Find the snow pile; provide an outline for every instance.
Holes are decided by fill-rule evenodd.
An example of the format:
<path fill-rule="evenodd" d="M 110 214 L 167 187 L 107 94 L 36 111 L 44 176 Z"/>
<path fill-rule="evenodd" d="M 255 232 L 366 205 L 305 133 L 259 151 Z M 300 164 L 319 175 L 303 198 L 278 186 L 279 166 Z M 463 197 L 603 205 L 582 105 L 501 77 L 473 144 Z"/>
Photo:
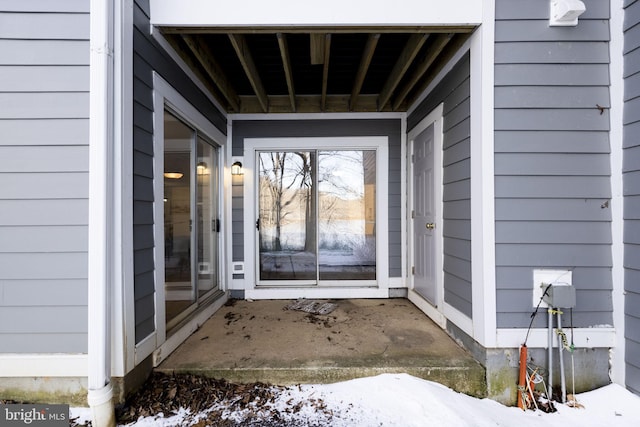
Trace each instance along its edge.
<path fill-rule="evenodd" d="M 640 398 L 622 387 L 613 384 L 590 392 L 577 395 L 577 401 L 585 408 L 573 408 L 557 403 L 558 412 L 549 414 L 538 411 L 523 411 L 517 408 L 504 406 L 489 399 L 477 399 L 454 391 L 442 385 L 405 374 L 385 374 L 378 376 L 325 385 L 301 385 L 280 389 L 273 400 L 267 402 L 253 401 L 239 410 L 229 412 L 230 402 L 220 402 L 198 413 L 192 413 L 187 409 L 181 408 L 174 414 L 159 414 L 140 418 L 127 426 L 185 426 L 222 425 L 219 420 L 223 420 L 225 425 L 243 424 L 248 425 L 291 426 L 297 425 L 342 427 L 399 426 L 404 427 L 434 425 L 446 427 L 463 426 L 526 426 L 565 427 L 571 425 L 581 426 L 634 427 L 640 426 Z M 89 411 L 85 408 L 72 408 L 71 418 L 82 417 L 75 421 L 80 424 L 89 417 Z"/>

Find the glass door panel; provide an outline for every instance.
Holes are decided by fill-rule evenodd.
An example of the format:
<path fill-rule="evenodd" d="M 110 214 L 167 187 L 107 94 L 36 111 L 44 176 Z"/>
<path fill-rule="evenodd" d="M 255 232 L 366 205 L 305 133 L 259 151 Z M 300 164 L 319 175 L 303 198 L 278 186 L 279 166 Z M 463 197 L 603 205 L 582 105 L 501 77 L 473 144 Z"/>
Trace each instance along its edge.
<path fill-rule="evenodd" d="M 261 281 L 286 281 L 295 280 L 297 284 L 314 284 L 317 279 L 315 192 L 314 177 L 316 154 L 308 151 L 289 152 L 281 151 L 278 152 L 262 152 L 258 154 L 259 171 L 258 180 L 258 218 L 257 222 L 259 245 L 258 251 L 259 263 L 259 277 Z"/>
<path fill-rule="evenodd" d="M 259 282 L 264 285 L 334 285 L 348 281 L 376 281 L 376 150 L 310 150 L 306 151 L 275 151 L 258 153 L 258 234 Z"/>
<path fill-rule="evenodd" d="M 318 151 L 318 199 L 319 249 L 318 254 L 319 280 L 376 280 L 375 200 L 376 170 L 376 152 L 372 150 L 337 150 L 335 151 Z"/>
<path fill-rule="evenodd" d="M 165 112 L 164 119 L 165 124 L 164 159 L 164 223 L 165 245 L 165 310 L 167 324 L 196 302 L 196 296 L 193 284 L 192 241 L 191 237 L 192 221 L 192 200 L 191 196 L 192 176 L 192 143 L 196 133 L 170 113 Z"/>
<path fill-rule="evenodd" d="M 198 298 L 202 297 L 210 291 L 218 288 L 218 234 L 220 230 L 220 224 L 218 216 L 218 202 L 217 198 L 218 178 L 218 154 L 216 149 L 200 137 L 198 136 L 196 173 L 197 177 L 196 189 L 197 205 L 196 225 L 197 233 L 197 280 Z"/>

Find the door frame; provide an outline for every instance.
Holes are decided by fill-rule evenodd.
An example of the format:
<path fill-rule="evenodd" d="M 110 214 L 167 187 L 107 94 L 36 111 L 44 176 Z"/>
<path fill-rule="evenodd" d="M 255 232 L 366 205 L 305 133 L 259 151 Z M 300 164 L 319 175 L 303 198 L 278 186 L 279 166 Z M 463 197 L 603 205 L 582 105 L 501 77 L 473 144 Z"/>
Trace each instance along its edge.
<path fill-rule="evenodd" d="M 243 144 L 244 184 L 243 188 L 244 208 L 244 281 L 245 297 L 252 299 L 287 299 L 303 297 L 308 298 L 389 298 L 389 258 L 388 245 L 389 241 L 388 220 L 388 136 L 345 136 L 343 137 L 287 137 L 245 138 Z M 257 268 L 258 256 L 255 227 L 257 216 L 257 196 L 256 153 L 262 151 L 290 149 L 298 147 L 313 150 L 334 149 L 339 148 L 376 149 L 376 194 L 376 285 L 365 284 L 361 285 L 351 281 L 343 286 L 302 286 L 289 285 L 277 287 L 257 286 Z"/>
<path fill-rule="evenodd" d="M 435 108 L 412 129 L 407 133 L 407 174 L 406 178 L 408 207 L 407 212 L 407 273 L 408 299 L 444 329 L 446 325 L 446 318 L 444 314 L 444 282 L 443 259 L 443 204 L 442 200 L 443 186 L 442 146 L 443 142 L 443 113 L 444 105 L 441 103 Z M 434 177 L 433 184 L 435 213 L 434 246 L 434 252 L 436 276 L 436 307 L 414 290 L 414 277 L 413 273 L 414 259 L 414 222 L 411 214 L 414 204 L 413 164 L 412 160 L 413 150 L 413 141 L 433 123 L 434 132 L 433 151 L 434 169 Z"/>
<path fill-rule="evenodd" d="M 164 241 L 164 206 L 159 207 L 158 203 L 164 204 L 164 179 L 161 178 L 164 170 L 164 155 L 155 155 L 154 163 L 154 240 L 156 244 L 154 250 L 155 320 L 156 331 L 136 345 L 136 360 L 140 361 L 149 354 L 154 353 L 154 365 L 158 364 L 195 330 L 197 326 L 209 317 L 226 302 L 226 295 L 207 303 L 206 307 L 199 307 L 189 319 L 167 338 L 164 281 L 164 244 L 157 244 Z M 221 173 L 223 164 L 226 136 L 218 129 L 171 85 L 154 71 L 153 75 L 154 93 L 154 153 L 164 153 L 164 134 L 163 117 L 166 105 L 189 125 L 197 129 L 211 142 L 218 146 L 219 151 L 218 160 Z M 226 290 L 226 253 L 219 250 L 218 259 L 221 292 Z M 224 189 L 218 191 L 218 207 L 220 216 L 224 219 L 223 199 Z M 218 248 L 226 248 L 225 233 L 221 232 L 218 237 L 219 241 Z M 223 177 L 219 175 L 219 183 L 224 182 Z"/>

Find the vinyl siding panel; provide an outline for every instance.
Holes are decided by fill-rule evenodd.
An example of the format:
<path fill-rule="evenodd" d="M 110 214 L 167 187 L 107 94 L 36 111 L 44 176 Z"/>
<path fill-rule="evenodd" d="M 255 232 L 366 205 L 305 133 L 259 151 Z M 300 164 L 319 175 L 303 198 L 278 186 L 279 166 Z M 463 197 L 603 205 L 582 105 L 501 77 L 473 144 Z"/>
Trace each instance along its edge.
<path fill-rule="evenodd" d="M 0 264 L 0 353 L 83 353 L 87 351 L 87 268 L 89 93 L 89 3 L 84 1 L 70 0 L 53 2 L 40 0 L 28 2 L 9 0 L 0 5 Z"/>
<path fill-rule="evenodd" d="M 154 245 L 163 243 L 154 242 L 153 210 L 155 201 L 153 192 L 154 174 L 154 156 L 163 154 L 154 152 L 153 139 L 154 131 L 153 114 L 153 71 L 157 72 L 223 133 L 226 133 L 226 118 L 210 101 L 150 35 L 149 12 L 149 1 L 135 0 L 133 7 L 134 30 L 133 35 L 134 54 L 133 59 L 134 78 L 133 83 L 133 120 L 134 124 L 133 161 L 134 175 L 133 179 L 134 227 L 133 233 L 134 257 L 135 333 L 136 344 L 155 330 L 154 269 Z"/>
<path fill-rule="evenodd" d="M 442 154 L 443 180 L 443 234 L 444 298 L 446 302 L 468 316 L 472 317 L 471 259 L 470 156 L 470 58 L 467 54 L 431 93 L 407 118 L 407 129 L 411 129 L 443 101 L 443 150 Z"/>
<path fill-rule="evenodd" d="M 640 178 L 640 138 L 637 137 L 640 126 L 640 1 L 626 1 L 625 6 L 624 68 L 625 84 L 623 178 L 624 208 L 624 237 L 625 255 L 624 259 L 625 275 L 625 330 L 626 386 L 640 396 L 640 332 L 640 273 Z"/>
<path fill-rule="evenodd" d="M 36 40 L 36 39 L 59 40 L 89 39 L 89 24 L 88 13 L 46 13 L 41 12 L 33 13 L 25 13 L 15 12 L 7 13 L 5 12 L 0 14 L 0 38 L 7 39 Z"/>
<path fill-rule="evenodd" d="M 343 120 L 305 120 L 285 121 L 281 120 L 259 121 L 233 121 L 232 151 L 234 156 L 243 156 L 243 142 L 245 138 L 298 137 L 334 137 L 357 136 L 387 136 L 389 140 L 389 179 L 387 199 L 388 203 L 389 231 L 389 277 L 401 277 L 402 271 L 401 246 L 399 232 L 402 220 L 400 203 L 401 197 L 401 125 L 400 120 Z M 243 228 L 243 187 L 238 183 L 233 184 L 233 216 L 232 220 L 233 236 L 233 261 L 244 261 Z"/>
<path fill-rule="evenodd" d="M 40 119 L 34 119 L 30 118 L 27 120 L 0 120 L 0 147 L 5 146 L 15 146 L 19 145 L 27 147 L 32 146 L 57 146 L 86 145 L 89 132 L 89 119 L 63 119 L 51 120 L 46 118 Z"/>
<path fill-rule="evenodd" d="M 581 16 L 578 27 L 548 27 L 549 2 L 526 2 L 522 0 L 497 0 L 496 6 L 495 87 L 495 179 L 497 322 L 499 328 L 527 328 L 532 307 L 532 270 L 538 268 L 569 269 L 573 271 L 573 282 L 577 289 L 577 305 L 574 311 L 574 325 L 584 327 L 612 323 L 611 280 L 611 215 L 608 202 L 611 196 L 609 148 L 609 1 L 585 1 L 588 12 Z M 546 326 L 544 319 L 537 319 L 538 327 Z M 591 276 L 600 278 L 595 283 Z"/>

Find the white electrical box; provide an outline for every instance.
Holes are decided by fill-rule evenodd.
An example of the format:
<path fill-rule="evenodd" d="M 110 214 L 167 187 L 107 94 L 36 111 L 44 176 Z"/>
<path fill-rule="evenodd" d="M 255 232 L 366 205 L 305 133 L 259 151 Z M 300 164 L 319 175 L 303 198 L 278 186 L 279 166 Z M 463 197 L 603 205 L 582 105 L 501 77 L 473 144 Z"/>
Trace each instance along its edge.
<path fill-rule="evenodd" d="M 540 302 L 544 291 L 548 285 L 552 285 L 552 287 L 572 287 L 572 270 L 535 269 L 533 272 L 533 290 L 532 307 L 537 307 Z M 539 307 L 548 307 L 547 303 L 548 299 L 543 299 L 543 300 Z M 556 296 L 560 298 L 561 289 L 556 291 Z M 574 292 L 574 306 L 575 304 L 575 290 L 566 292 Z M 562 307 L 566 309 L 570 307 Z"/>
<path fill-rule="evenodd" d="M 232 265 L 232 274 L 244 274 L 244 262 L 233 262 Z"/>

